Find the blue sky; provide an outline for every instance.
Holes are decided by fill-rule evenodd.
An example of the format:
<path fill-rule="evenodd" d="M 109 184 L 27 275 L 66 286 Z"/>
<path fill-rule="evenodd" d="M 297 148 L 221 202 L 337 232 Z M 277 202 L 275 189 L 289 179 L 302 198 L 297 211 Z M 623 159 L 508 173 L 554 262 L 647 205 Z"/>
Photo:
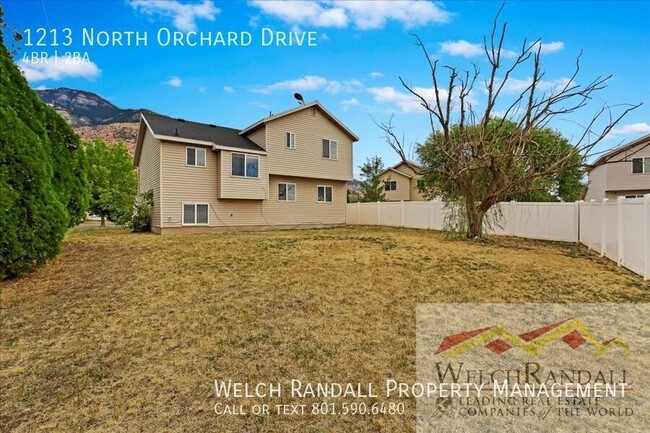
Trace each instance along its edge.
<path fill-rule="evenodd" d="M 477 45 L 489 31 L 500 2 L 343 2 L 331 1 L 315 2 L 147 1 L 3 1 L 6 23 L 20 31 L 31 30 L 35 42 L 38 27 L 57 30 L 61 42 L 65 28 L 72 29 L 72 46 L 52 48 L 49 36 L 45 47 L 21 47 L 15 56 L 33 88 L 69 87 L 95 92 L 123 108 L 147 108 L 171 116 L 242 128 L 265 116 L 294 106 L 293 92 L 301 92 L 307 101 L 318 99 L 361 138 L 355 146 L 355 170 L 369 156 L 380 155 L 387 166 L 398 161 L 370 117 L 386 122 L 393 114 L 393 122 L 408 145 L 423 141 L 430 131 L 427 116 L 400 85 L 399 76 L 415 87 L 429 88 L 429 70 L 411 34 L 418 34 L 439 63 L 468 68 L 473 61 L 485 72 L 488 66 Z M 586 108 L 551 124 L 569 138 L 581 131 L 577 124 L 585 123 L 602 104 L 645 103 L 627 117 L 597 148 L 597 152 L 650 132 L 650 31 L 647 22 L 650 12 L 650 2 L 526 2 L 508 2 L 501 16 L 508 24 L 505 49 L 518 50 L 524 38 L 542 40 L 544 80 L 549 89 L 571 76 L 577 55 L 582 51 L 581 72 L 576 81 L 582 84 L 600 75 L 614 75 L 608 87 Z M 185 32 L 250 32 L 254 38 L 249 46 L 159 47 L 155 38 L 160 28 Z M 148 33 L 148 46 L 82 46 L 82 28 L 113 32 L 135 31 Z M 261 29 L 286 32 L 315 32 L 317 46 L 261 46 Z M 60 56 L 67 51 L 87 53 L 92 64 L 22 63 L 23 54 L 43 51 L 53 56 L 55 48 Z M 512 92 L 525 83 L 532 71 L 528 64 L 513 74 Z M 479 79 L 474 97 L 477 110 L 484 109 L 483 84 Z"/>

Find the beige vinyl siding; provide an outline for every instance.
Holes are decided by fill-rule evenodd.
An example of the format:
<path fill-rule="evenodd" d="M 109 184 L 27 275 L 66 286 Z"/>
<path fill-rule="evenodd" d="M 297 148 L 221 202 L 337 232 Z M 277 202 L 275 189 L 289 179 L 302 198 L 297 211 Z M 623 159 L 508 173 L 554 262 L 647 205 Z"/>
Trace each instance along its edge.
<path fill-rule="evenodd" d="M 217 198 L 218 161 L 217 154 L 206 146 L 206 167 L 200 167 L 186 166 L 185 144 L 162 142 L 162 175 L 163 203 L 162 227 L 182 227 L 182 203 L 214 203 Z M 210 225 L 217 219 L 212 205 L 208 207 Z"/>
<path fill-rule="evenodd" d="M 260 128 L 247 135 L 247 139 L 248 138 L 256 144 L 264 149 L 266 149 L 266 126 L 263 124 Z"/>
<path fill-rule="evenodd" d="M 411 199 L 410 196 L 411 187 L 409 178 L 401 174 L 391 170 L 390 170 L 385 173 L 378 178 L 383 182 L 390 181 L 396 181 L 396 190 L 392 191 L 384 191 L 386 197 L 388 201 L 400 201 L 402 200 L 407 201 Z"/>
<path fill-rule="evenodd" d="M 267 198 L 268 183 L 268 169 L 267 156 L 261 155 L 247 154 L 251 157 L 259 157 L 259 178 L 232 176 L 231 162 L 233 152 L 229 151 L 220 151 L 221 173 L 219 177 L 219 193 L 218 198 L 223 199 L 247 199 L 262 200 Z M 235 153 L 243 153 L 241 152 L 234 152 Z"/>
<path fill-rule="evenodd" d="M 417 182 L 419 177 L 416 175 L 417 176 L 411 179 L 410 180 L 410 200 L 413 201 L 426 201 L 425 197 L 421 194 L 417 187 Z"/>
<path fill-rule="evenodd" d="M 318 108 L 308 108 L 280 118 L 271 120 L 266 123 L 266 149 L 268 153 L 268 174 L 277 175 L 342 180 L 347 181 L 352 179 L 352 139 L 333 122 L 326 117 Z M 338 160 L 326 159 L 322 157 L 322 139 L 334 140 L 338 142 L 337 148 Z M 286 132 L 292 132 L 296 134 L 296 142 L 295 149 L 286 148 Z"/>
<path fill-rule="evenodd" d="M 607 168 L 605 165 L 601 165 L 594 168 L 589 172 L 588 177 L 588 185 L 587 192 L 585 196 L 585 200 L 602 200 L 606 196 L 605 192 L 607 183 Z"/>
<path fill-rule="evenodd" d="M 650 145 L 646 142 L 641 143 L 627 151 L 614 156 L 610 159 L 608 164 L 605 164 L 607 171 L 607 184 L 606 191 L 643 190 L 650 190 L 650 173 L 632 173 L 632 159 L 637 158 L 650 157 Z"/>
<path fill-rule="evenodd" d="M 142 145 L 138 169 L 138 193 L 143 193 L 153 189 L 154 205 L 152 215 L 152 226 L 156 228 L 160 227 L 161 219 L 161 202 L 160 165 L 161 145 L 160 141 L 155 139 L 147 127 L 144 134 Z"/>

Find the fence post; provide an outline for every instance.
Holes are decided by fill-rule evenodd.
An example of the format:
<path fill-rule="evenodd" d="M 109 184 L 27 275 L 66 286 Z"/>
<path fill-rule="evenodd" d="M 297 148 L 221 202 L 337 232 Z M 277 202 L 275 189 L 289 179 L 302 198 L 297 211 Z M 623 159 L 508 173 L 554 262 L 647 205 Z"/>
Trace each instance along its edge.
<path fill-rule="evenodd" d="M 608 201 L 607 197 L 602 199 L 601 212 L 601 257 L 604 257 L 606 254 L 606 220 L 605 216 L 606 214 L 606 205 Z"/>
<path fill-rule="evenodd" d="M 650 280 L 650 194 L 643 195 L 643 219 L 645 219 L 645 239 L 643 251 L 643 255 L 645 264 L 645 268 L 643 274 L 643 280 L 645 281 Z"/>
<path fill-rule="evenodd" d="M 624 260 L 624 251 L 623 228 L 623 205 L 625 198 L 624 196 L 617 196 L 617 241 L 618 246 L 617 251 L 617 264 L 620 268 Z"/>
<path fill-rule="evenodd" d="M 577 226 L 576 224 L 577 230 L 577 241 L 579 244 L 582 240 L 581 231 L 581 219 L 582 205 L 584 202 L 583 200 L 579 200 L 575 202 L 575 203 L 577 207 Z M 590 223 L 589 227 L 591 227 L 591 220 Z"/>
<path fill-rule="evenodd" d="M 361 224 L 360 219 L 360 211 L 361 203 L 359 202 L 357 202 L 357 224 Z"/>
<path fill-rule="evenodd" d="M 589 202 L 589 214 L 590 228 L 594 219 L 593 214 L 594 216 L 593 207 L 595 203 L 595 199 L 591 199 Z M 589 236 L 588 248 L 588 252 L 592 250 L 592 238 L 593 237 Z"/>
<path fill-rule="evenodd" d="M 380 201 L 378 201 L 376 202 L 377 206 L 377 225 L 380 225 L 380 217 L 381 213 L 380 206 Z"/>
<path fill-rule="evenodd" d="M 400 200 L 401 208 L 401 227 L 404 227 L 405 219 L 405 213 L 404 204 L 404 200 Z"/>
<path fill-rule="evenodd" d="M 430 229 L 433 230 L 434 228 L 434 200 L 431 200 L 430 203 Z"/>
<path fill-rule="evenodd" d="M 508 210 L 508 215 L 506 221 L 506 228 L 510 225 L 511 225 L 511 233 L 508 233 L 512 236 L 516 236 L 516 219 L 514 210 L 516 206 L 515 204 L 516 202 L 515 200 L 511 200 L 509 203 Z M 511 224 L 508 224 L 509 220 Z M 506 230 L 506 234 L 508 234 L 507 230 Z"/>

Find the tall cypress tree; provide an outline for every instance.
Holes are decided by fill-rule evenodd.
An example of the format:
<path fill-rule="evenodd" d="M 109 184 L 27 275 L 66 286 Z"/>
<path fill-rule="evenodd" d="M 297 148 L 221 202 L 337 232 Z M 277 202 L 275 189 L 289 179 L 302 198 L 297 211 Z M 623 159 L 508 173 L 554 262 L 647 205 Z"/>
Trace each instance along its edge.
<path fill-rule="evenodd" d="M 31 270 L 57 255 L 67 228 L 77 224 L 84 215 L 88 206 L 88 197 L 85 155 L 74 132 L 56 112 L 44 104 L 30 88 L 4 44 L 2 8 L 0 8 L 0 279 L 12 277 Z"/>

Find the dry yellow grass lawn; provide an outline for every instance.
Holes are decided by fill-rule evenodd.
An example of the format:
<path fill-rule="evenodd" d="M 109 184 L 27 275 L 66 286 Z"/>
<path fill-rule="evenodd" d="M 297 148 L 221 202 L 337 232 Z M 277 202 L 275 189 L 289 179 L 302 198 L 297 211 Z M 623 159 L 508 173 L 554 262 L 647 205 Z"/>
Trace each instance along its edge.
<path fill-rule="evenodd" d="M 634 275 L 576 245 L 501 238 L 482 243 L 448 240 L 438 232 L 385 228 L 349 227 L 335 229 L 238 233 L 169 237 L 131 234 L 114 228 L 70 232 L 60 259 L 34 274 L 1 284 L 1 424 L 5 431 L 230 431 L 259 432 L 414 431 L 414 402 L 408 402 L 406 416 L 325 416 L 217 417 L 214 413 L 213 379 L 285 382 L 295 378 L 307 381 L 356 381 L 383 383 L 387 377 L 415 381 L 415 308 L 417 303 L 459 302 L 649 302 L 650 286 Z"/>

